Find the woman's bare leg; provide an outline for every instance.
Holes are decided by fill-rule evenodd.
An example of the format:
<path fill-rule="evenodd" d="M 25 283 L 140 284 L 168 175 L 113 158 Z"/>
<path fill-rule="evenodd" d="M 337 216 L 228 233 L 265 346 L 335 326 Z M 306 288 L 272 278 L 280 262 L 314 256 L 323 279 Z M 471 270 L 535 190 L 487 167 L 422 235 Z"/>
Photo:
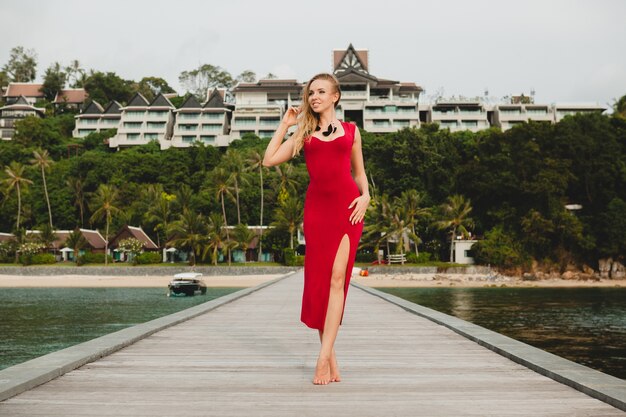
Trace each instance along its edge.
<path fill-rule="evenodd" d="M 321 347 L 316 367 L 313 383 L 325 385 L 331 382 L 331 363 L 334 349 L 334 345 L 337 335 L 343 311 L 345 278 L 350 246 L 350 242 L 348 236 L 344 234 L 337 251 L 332 270 L 331 277 L 330 290 L 324 330 L 321 334 Z"/>

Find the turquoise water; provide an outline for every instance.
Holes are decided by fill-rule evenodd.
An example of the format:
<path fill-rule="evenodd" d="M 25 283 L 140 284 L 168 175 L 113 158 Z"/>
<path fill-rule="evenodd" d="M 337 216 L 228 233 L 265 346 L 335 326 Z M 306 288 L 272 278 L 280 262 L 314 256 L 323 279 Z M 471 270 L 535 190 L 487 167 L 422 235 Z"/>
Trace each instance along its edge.
<path fill-rule="evenodd" d="M 622 379 L 626 379 L 626 288 L 462 288 L 382 288 L 381 290 L 410 301 L 468 321 L 568 359 Z"/>
<path fill-rule="evenodd" d="M 207 294 L 190 297 L 166 297 L 166 288 L 46 288 L 42 289 L 20 288 L 0 289 L 0 369 L 122 329 L 191 307 L 241 289 L 242 288 L 208 288 Z"/>

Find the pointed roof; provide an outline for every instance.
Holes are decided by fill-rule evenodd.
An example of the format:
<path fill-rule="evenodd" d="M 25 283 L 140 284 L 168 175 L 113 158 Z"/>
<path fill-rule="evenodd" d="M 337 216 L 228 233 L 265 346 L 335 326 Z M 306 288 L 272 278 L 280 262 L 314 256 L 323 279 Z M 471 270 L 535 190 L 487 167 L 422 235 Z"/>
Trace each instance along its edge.
<path fill-rule="evenodd" d="M 127 105 L 126 107 L 147 107 L 149 104 L 147 100 L 141 93 L 137 92 L 131 99 Z"/>
<path fill-rule="evenodd" d="M 104 109 L 104 114 L 120 114 L 121 112 L 121 107 L 122 107 L 120 103 L 116 101 L 111 101 L 107 106 L 105 110 Z"/>
<path fill-rule="evenodd" d="M 225 108 L 224 101 L 222 94 L 216 89 L 214 89 L 209 96 L 208 101 L 204 104 L 204 108 Z"/>
<path fill-rule="evenodd" d="M 103 109 L 101 105 L 96 101 L 92 100 L 83 111 L 82 114 L 84 115 L 91 114 L 95 114 L 99 115 L 103 113 Z"/>
<path fill-rule="evenodd" d="M 169 101 L 169 99 L 165 97 L 162 93 L 158 94 L 149 106 L 152 107 L 167 107 L 174 108 L 173 104 Z"/>
<path fill-rule="evenodd" d="M 27 101 L 23 95 L 20 95 L 16 102 L 12 104 L 18 105 L 19 104 L 26 105 L 30 105 Z"/>
<path fill-rule="evenodd" d="M 185 108 L 190 109 L 198 109 L 202 107 L 200 103 L 193 94 L 190 94 L 189 96 L 183 103 L 179 108 L 181 109 Z"/>
<path fill-rule="evenodd" d="M 42 114 L 46 113 L 44 108 L 39 108 L 29 104 L 24 96 L 19 96 L 15 103 L 1 107 L 0 106 L 0 110 L 29 110 L 38 112 Z"/>
<path fill-rule="evenodd" d="M 340 59 L 336 59 L 340 55 L 336 54 L 334 65 L 334 74 L 338 75 L 345 71 L 352 70 L 369 76 L 367 58 L 367 51 L 356 51 L 351 43 L 343 54 Z"/>
<path fill-rule="evenodd" d="M 156 250 L 159 248 L 157 246 L 143 230 L 141 227 L 136 227 L 125 225 L 120 229 L 116 235 L 109 239 L 109 248 L 116 249 L 119 245 L 119 241 L 125 239 L 132 237 L 138 240 L 143 244 L 143 248 L 147 250 Z"/>

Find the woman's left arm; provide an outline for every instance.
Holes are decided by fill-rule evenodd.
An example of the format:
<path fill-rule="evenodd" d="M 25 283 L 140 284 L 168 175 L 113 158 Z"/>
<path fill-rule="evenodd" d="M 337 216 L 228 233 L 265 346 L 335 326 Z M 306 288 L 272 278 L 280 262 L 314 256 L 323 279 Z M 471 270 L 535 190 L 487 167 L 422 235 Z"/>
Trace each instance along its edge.
<path fill-rule="evenodd" d="M 354 141 L 351 154 L 351 163 L 353 176 L 361 195 L 353 200 L 348 209 L 354 207 L 349 220 L 353 224 L 363 221 L 364 216 L 370 201 L 369 187 L 365 171 L 362 150 L 362 143 L 359 129 L 355 125 Z"/>

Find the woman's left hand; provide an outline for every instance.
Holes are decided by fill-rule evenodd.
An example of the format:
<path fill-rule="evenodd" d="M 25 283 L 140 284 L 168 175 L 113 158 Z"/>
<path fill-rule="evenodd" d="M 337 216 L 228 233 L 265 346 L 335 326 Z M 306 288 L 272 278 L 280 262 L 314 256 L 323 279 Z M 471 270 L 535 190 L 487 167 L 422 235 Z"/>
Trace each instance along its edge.
<path fill-rule="evenodd" d="M 352 225 L 363 221 L 366 211 L 370 201 L 370 197 L 367 195 L 361 195 L 353 200 L 348 209 L 354 208 L 351 214 L 349 219 Z"/>

